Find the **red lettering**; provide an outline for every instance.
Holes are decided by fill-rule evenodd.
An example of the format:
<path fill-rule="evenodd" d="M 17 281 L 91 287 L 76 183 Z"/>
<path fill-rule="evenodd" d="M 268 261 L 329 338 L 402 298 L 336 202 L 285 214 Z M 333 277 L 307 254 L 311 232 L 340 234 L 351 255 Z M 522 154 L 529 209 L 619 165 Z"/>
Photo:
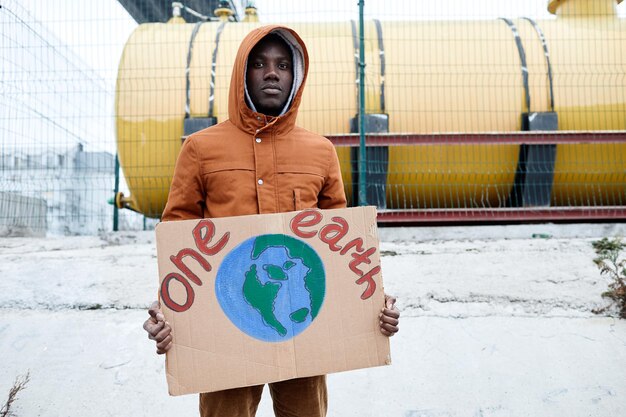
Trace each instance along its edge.
<path fill-rule="evenodd" d="M 166 306 L 170 309 L 176 312 L 183 312 L 189 309 L 194 302 L 195 294 L 190 282 L 178 273 L 171 273 L 166 276 L 161 285 L 161 298 Z M 183 304 L 178 304 L 170 297 L 169 290 L 169 285 L 172 280 L 175 280 L 179 282 L 185 287 L 186 295 L 186 302 Z"/>
<path fill-rule="evenodd" d="M 230 236 L 230 232 L 225 233 L 215 245 L 211 247 L 207 246 L 214 236 L 215 232 L 215 224 L 210 220 L 206 219 L 199 222 L 193 230 L 193 235 L 196 246 L 201 253 L 211 256 L 217 254 L 225 246 L 228 241 Z"/>
<path fill-rule="evenodd" d="M 356 247 L 355 251 L 360 252 L 364 251 L 363 244 L 363 240 L 360 238 L 355 238 L 346 244 L 339 254 L 344 255 L 348 252 L 348 251 L 354 247 Z"/>
<path fill-rule="evenodd" d="M 359 285 L 363 285 L 361 284 L 367 283 L 367 287 L 361 296 L 361 299 L 365 300 L 371 297 L 374 293 L 376 289 L 376 284 L 374 280 L 373 276 L 379 272 L 380 272 L 381 268 L 380 266 L 377 266 L 359 278 L 356 282 Z"/>
<path fill-rule="evenodd" d="M 211 265 L 201 254 L 190 248 L 184 248 L 179 251 L 177 255 L 169 256 L 172 262 L 183 275 L 174 272 L 167 275 L 161 284 L 161 297 L 165 305 L 172 310 L 176 312 L 182 312 L 188 310 L 194 302 L 195 294 L 190 281 L 201 287 L 202 281 L 184 262 L 184 257 L 191 257 L 207 272 L 211 271 Z M 215 225 L 210 219 L 203 219 L 194 228 L 192 233 L 196 247 L 202 253 L 206 255 L 214 255 L 224 248 L 230 237 L 230 232 L 225 233 L 213 246 L 208 246 L 215 234 Z M 170 297 L 169 290 L 169 285 L 172 280 L 176 280 L 184 286 L 186 294 L 186 300 L 184 304 L 178 304 Z"/>
<path fill-rule="evenodd" d="M 183 249 L 175 256 L 170 256 L 170 259 L 178 269 L 182 272 L 191 280 L 196 284 L 200 286 L 203 284 L 199 277 L 195 274 L 191 270 L 183 261 L 183 257 L 189 256 L 196 260 L 203 268 L 205 271 L 209 272 L 211 269 L 211 265 L 199 254 L 193 250 L 188 248 Z"/>
<path fill-rule="evenodd" d="M 298 214 L 292 219 L 290 223 L 290 227 L 293 233 L 298 236 L 304 238 L 310 238 L 316 235 L 316 232 L 312 231 L 304 231 L 299 228 L 306 227 L 310 227 L 319 224 L 322 219 L 322 216 L 320 212 L 316 211 L 308 210 L 310 211 L 304 211 Z"/>
<path fill-rule="evenodd" d="M 353 249 L 352 258 L 348 265 L 350 270 L 358 276 L 356 283 L 360 285 L 366 284 L 367 286 L 361 296 L 361 300 L 367 300 L 375 293 L 377 285 L 374 276 L 381 271 L 380 265 L 376 266 L 366 273 L 360 268 L 360 264 L 370 265 L 372 262 L 371 256 L 378 250 L 375 246 L 365 250 L 364 246 L 364 242 L 362 238 L 355 238 L 347 243 L 343 247 L 338 243 L 349 233 L 349 224 L 344 218 L 337 216 L 332 218 L 333 223 L 326 224 L 317 232 L 314 230 L 303 230 L 320 224 L 323 218 L 322 214 L 318 211 L 314 210 L 308 210 L 299 213 L 293 217 L 290 223 L 290 229 L 297 236 L 301 238 L 312 238 L 317 234 L 320 240 L 328 245 L 329 249 L 334 252 L 339 252 L 340 255 L 345 255 Z M 209 229 L 212 237 L 213 229 Z"/>
<path fill-rule="evenodd" d="M 371 259 L 368 257 L 373 254 L 377 248 L 373 247 L 362 253 L 352 253 L 353 260 L 349 264 L 349 268 L 354 272 L 360 276 L 364 273 L 357 267 L 362 263 L 371 264 Z"/>
<path fill-rule="evenodd" d="M 339 224 L 329 224 L 325 226 L 320 230 L 319 235 L 320 240 L 328 244 L 330 249 L 335 252 L 341 250 L 341 246 L 336 245 L 349 231 L 349 226 L 345 219 L 338 217 L 333 217 L 332 220 Z"/>

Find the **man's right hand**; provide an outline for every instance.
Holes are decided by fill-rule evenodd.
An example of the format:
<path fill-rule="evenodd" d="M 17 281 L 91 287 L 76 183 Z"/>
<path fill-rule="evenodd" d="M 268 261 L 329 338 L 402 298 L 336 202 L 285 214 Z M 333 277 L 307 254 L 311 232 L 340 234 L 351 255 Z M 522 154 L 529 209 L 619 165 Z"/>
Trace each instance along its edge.
<path fill-rule="evenodd" d="M 156 341 L 157 354 L 163 354 L 171 348 L 173 342 L 172 341 L 171 327 L 165 320 L 165 318 L 160 308 L 159 302 L 155 300 L 148 311 L 150 316 L 144 323 L 143 327 L 148 334 L 149 339 Z"/>

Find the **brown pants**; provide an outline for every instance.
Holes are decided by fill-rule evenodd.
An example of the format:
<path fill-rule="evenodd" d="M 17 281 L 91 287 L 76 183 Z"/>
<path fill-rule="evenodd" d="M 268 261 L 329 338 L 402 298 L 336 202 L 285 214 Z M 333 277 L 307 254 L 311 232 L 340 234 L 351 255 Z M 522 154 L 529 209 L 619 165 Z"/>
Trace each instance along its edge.
<path fill-rule="evenodd" d="M 268 384 L 273 401 L 273 406 L 276 417 L 325 417 L 327 410 L 327 392 L 325 375 L 284 381 Z M 263 391 L 263 385 L 252 386 L 209 393 L 200 393 L 200 417 L 254 417 Z"/>

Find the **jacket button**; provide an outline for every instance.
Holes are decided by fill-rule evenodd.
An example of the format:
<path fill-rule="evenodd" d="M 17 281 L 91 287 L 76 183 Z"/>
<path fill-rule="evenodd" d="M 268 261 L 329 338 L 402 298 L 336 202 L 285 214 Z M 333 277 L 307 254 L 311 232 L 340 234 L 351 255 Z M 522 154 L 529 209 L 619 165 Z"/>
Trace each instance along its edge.
<path fill-rule="evenodd" d="M 259 179 L 258 182 L 259 185 L 263 185 L 264 181 L 261 179 Z"/>
<path fill-rule="evenodd" d="M 257 137 L 256 140 L 255 138 L 256 143 L 261 143 L 262 141 L 262 139 Z"/>

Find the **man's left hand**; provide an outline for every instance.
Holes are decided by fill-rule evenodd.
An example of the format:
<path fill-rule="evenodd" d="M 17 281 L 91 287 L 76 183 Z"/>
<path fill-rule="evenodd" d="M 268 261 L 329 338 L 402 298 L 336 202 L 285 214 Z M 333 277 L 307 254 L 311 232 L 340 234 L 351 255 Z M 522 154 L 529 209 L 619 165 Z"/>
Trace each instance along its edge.
<path fill-rule="evenodd" d="M 385 306 L 379 315 L 380 325 L 380 330 L 385 336 L 390 337 L 397 333 L 399 330 L 399 323 L 400 313 L 395 305 L 396 301 L 396 297 L 387 295 L 385 293 Z"/>

